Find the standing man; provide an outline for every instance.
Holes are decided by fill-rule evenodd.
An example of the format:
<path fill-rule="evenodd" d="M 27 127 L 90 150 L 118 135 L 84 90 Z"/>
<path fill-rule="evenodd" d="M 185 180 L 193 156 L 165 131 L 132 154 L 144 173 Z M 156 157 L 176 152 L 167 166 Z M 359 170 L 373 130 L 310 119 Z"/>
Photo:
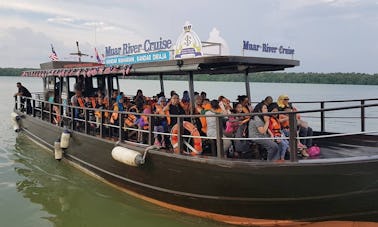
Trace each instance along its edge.
<path fill-rule="evenodd" d="M 18 93 L 15 94 L 14 97 L 19 96 L 21 96 L 21 99 L 22 107 L 24 107 L 25 99 L 23 97 L 31 98 L 32 97 L 31 94 L 28 89 L 23 86 L 22 86 L 21 82 L 17 82 Z M 26 108 L 27 114 L 31 114 L 32 110 L 31 105 L 31 101 L 30 99 L 26 99 L 27 106 Z"/>

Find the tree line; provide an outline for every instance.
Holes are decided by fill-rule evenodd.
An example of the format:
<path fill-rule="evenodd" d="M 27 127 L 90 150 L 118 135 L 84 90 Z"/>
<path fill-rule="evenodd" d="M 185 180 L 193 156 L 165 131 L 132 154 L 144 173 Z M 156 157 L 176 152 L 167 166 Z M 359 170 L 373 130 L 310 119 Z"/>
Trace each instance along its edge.
<path fill-rule="evenodd" d="M 251 73 L 248 77 L 250 82 L 280 83 L 303 83 L 326 84 L 344 84 L 367 85 L 378 85 L 378 74 L 352 73 L 319 73 L 309 72 L 305 73 L 271 72 L 262 72 L 258 73 Z M 194 80 L 199 81 L 216 81 L 245 82 L 245 74 L 237 74 L 229 75 L 225 74 L 223 75 L 194 75 Z M 178 76 L 164 76 L 164 80 L 188 80 L 188 75 L 180 75 Z M 160 78 L 157 76 L 140 77 L 136 76 L 130 76 L 126 78 L 135 79 L 150 79 L 154 80 Z"/>
<path fill-rule="evenodd" d="M 249 74 L 249 81 L 254 82 L 279 83 L 304 83 L 327 84 L 345 84 L 368 85 L 378 85 L 378 74 L 354 73 L 324 73 L 308 72 L 304 73 L 284 72 L 260 72 L 258 73 L 253 73 Z M 234 74 L 232 75 L 225 74 L 221 75 L 194 75 L 194 79 L 197 81 L 217 81 L 244 82 L 245 78 L 244 74 Z M 29 68 L 0 68 L 0 76 L 20 76 L 23 70 L 32 70 Z M 164 80 L 187 80 L 189 76 L 185 75 L 169 76 L 164 76 Z M 160 78 L 157 76 L 145 76 L 141 77 L 137 76 L 127 76 L 128 79 L 145 79 L 156 80 Z"/>

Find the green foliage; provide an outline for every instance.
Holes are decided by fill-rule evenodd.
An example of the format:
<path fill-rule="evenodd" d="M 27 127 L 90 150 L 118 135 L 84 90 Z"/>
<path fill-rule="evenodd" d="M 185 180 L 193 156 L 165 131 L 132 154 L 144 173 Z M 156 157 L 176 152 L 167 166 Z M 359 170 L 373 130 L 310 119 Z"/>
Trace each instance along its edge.
<path fill-rule="evenodd" d="M 249 74 L 249 81 L 254 82 L 277 83 L 303 83 L 326 84 L 343 84 L 374 85 L 378 85 L 378 74 L 352 73 L 316 73 L 312 72 L 304 73 L 297 73 L 275 72 L 262 72 L 258 73 L 253 73 Z M 229 75 L 225 74 L 223 75 L 194 75 L 194 80 L 199 81 L 220 81 L 241 82 L 245 82 L 245 76 L 242 74 L 237 74 Z M 179 75 L 175 76 L 164 76 L 164 80 L 187 80 L 189 76 L 185 75 Z M 126 77 L 132 79 L 144 79 L 157 80 L 160 78 L 157 76 L 141 77 L 134 76 L 132 77 Z"/>

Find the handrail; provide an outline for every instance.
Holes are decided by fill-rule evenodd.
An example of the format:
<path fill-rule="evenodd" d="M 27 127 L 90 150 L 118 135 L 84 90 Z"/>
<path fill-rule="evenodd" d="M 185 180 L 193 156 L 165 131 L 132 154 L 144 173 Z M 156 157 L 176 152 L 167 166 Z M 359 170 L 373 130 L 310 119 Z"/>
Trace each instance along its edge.
<path fill-rule="evenodd" d="M 85 108 L 57 103 L 53 103 L 43 100 L 33 98 L 23 97 L 21 98 L 28 100 L 32 103 L 32 109 L 31 116 L 36 117 L 39 110 L 39 117 L 43 120 L 47 120 L 51 122 L 58 114 L 53 111 L 53 106 L 58 106 L 62 120 L 58 124 L 59 127 L 66 127 L 70 126 L 72 130 L 78 130 L 75 124 L 77 122 L 84 124 L 84 133 L 89 134 L 90 125 L 96 125 L 99 130 L 100 137 L 104 137 L 104 127 L 107 127 L 111 132 L 114 129 L 118 131 L 118 140 L 122 142 L 125 129 L 139 133 L 146 133 L 148 136 L 147 145 L 153 145 L 153 135 L 177 135 L 179 150 L 183 151 L 184 138 L 191 138 L 212 139 L 216 141 L 217 152 L 216 155 L 219 159 L 225 158 L 225 152 L 223 148 L 223 140 L 253 140 L 257 138 L 236 138 L 224 137 L 221 125 L 221 119 L 227 117 L 233 116 L 238 117 L 243 116 L 247 116 L 251 117 L 278 114 L 285 114 L 289 115 L 290 137 L 284 137 L 284 139 L 289 139 L 290 143 L 291 161 L 296 161 L 297 139 L 310 139 L 334 137 L 350 135 L 365 134 L 364 126 L 365 114 L 365 108 L 374 107 L 378 107 L 378 103 L 370 104 L 365 104 L 365 100 L 358 100 L 363 104 L 357 105 L 340 107 L 295 111 L 284 111 L 273 113 L 225 114 L 207 115 L 170 115 L 171 118 L 177 118 L 177 122 L 182 122 L 184 118 L 195 118 L 204 117 L 208 118 L 217 117 L 216 125 L 217 129 L 217 136 L 213 137 L 201 136 L 183 135 L 183 127 L 181 123 L 177 134 L 153 131 L 151 122 L 154 117 L 161 117 L 166 115 L 154 114 L 150 114 L 122 111 L 105 110 L 92 108 Z M 323 113 L 322 121 L 326 118 L 331 118 L 323 115 L 327 112 L 349 109 L 361 109 L 361 132 L 321 136 L 302 137 L 296 136 L 296 114 L 314 113 L 318 112 Z M 123 124 L 123 118 L 128 114 L 132 114 L 136 116 L 148 116 L 150 124 L 148 130 L 144 129 L 125 127 Z M 111 124 L 104 122 L 104 112 L 108 112 L 110 115 L 116 111 L 119 115 L 118 125 Z M 91 120 L 89 116 L 90 113 L 94 114 L 95 111 L 100 111 L 101 115 L 100 122 Z M 76 118 L 74 112 L 78 110 L 83 112 L 83 118 Z M 15 97 L 15 110 L 18 106 L 18 101 Z M 41 102 L 40 108 L 36 107 L 36 102 Z M 65 115 L 63 115 L 63 108 L 66 108 Z M 45 114 L 48 114 L 48 119 L 46 119 Z M 19 106 L 23 108 L 25 103 Z M 367 99 L 370 101 L 378 99 Z M 70 119 L 70 123 L 65 122 Z M 376 133 L 374 130 L 370 133 Z"/>

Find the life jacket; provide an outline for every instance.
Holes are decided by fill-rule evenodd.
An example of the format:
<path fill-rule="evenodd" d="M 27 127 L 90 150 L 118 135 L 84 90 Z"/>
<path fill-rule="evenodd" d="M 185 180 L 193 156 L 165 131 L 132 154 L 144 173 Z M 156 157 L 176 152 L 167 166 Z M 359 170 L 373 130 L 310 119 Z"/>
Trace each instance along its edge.
<path fill-rule="evenodd" d="M 77 100 L 80 107 L 84 108 L 85 106 L 85 102 L 83 97 L 78 97 Z"/>
<path fill-rule="evenodd" d="M 101 107 L 98 105 L 95 106 L 96 110 L 97 109 L 105 110 L 106 108 L 107 107 L 103 104 Z M 101 117 L 101 111 L 97 110 L 99 111 L 95 111 L 95 116 L 100 119 Z M 104 118 L 108 118 L 109 116 L 109 112 L 107 111 L 103 111 L 104 113 Z"/>
<path fill-rule="evenodd" d="M 90 97 L 90 100 L 92 104 L 92 108 L 95 108 L 96 106 L 96 101 L 95 97 Z"/>
<path fill-rule="evenodd" d="M 287 120 L 280 123 L 281 124 L 281 128 L 289 128 L 289 120 Z M 280 114 L 279 117 L 280 120 L 287 117 L 288 116 L 284 114 Z"/>
<path fill-rule="evenodd" d="M 134 114 L 128 114 L 126 120 L 125 118 L 125 122 L 124 124 L 128 127 L 133 127 L 135 124 L 135 122 L 137 118 Z"/>
<path fill-rule="evenodd" d="M 281 125 L 279 121 L 274 117 L 270 117 L 269 124 L 269 128 L 273 134 L 274 137 L 280 137 L 281 135 Z"/>
<path fill-rule="evenodd" d="M 116 120 L 117 122 L 118 118 L 118 112 L 119 110 L 118 103 L 114 103 L 113 106 L 113 111 L 114 111 L 111 115 L 110 119 L 110 123 L 114 124 Z"/>

